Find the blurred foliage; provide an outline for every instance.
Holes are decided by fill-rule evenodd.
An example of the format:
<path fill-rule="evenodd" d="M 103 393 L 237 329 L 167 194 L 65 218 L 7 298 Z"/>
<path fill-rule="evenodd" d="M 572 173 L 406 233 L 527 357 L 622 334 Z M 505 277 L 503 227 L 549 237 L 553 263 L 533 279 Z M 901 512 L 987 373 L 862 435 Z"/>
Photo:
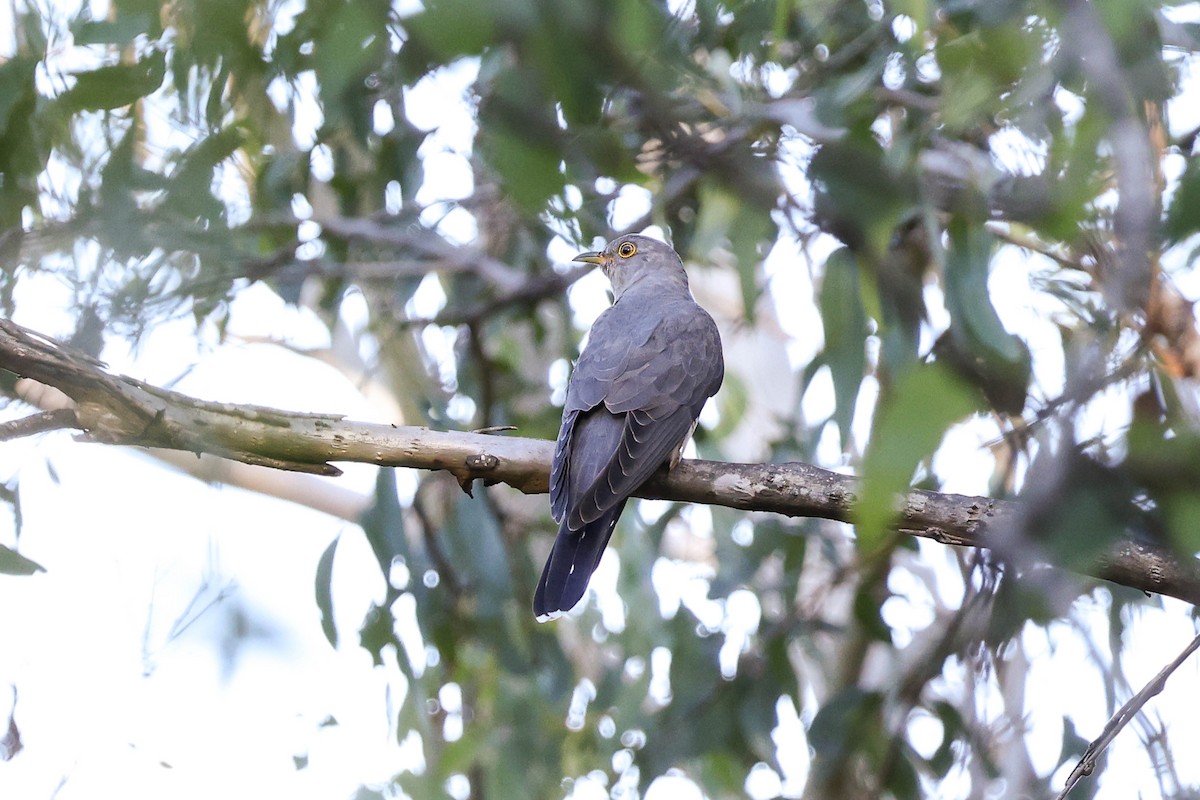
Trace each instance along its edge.
<path fill-rule="evenodd" d="M 97 354 L 106 336 L 135 336 L 172 315 L 223 328 L 232 296 L 259 280 L 292 302 L 310 302 L 333 328 L 348 292 L 365 297 L 376 364 L 410 422 L 448 428 L 515 424 L 523 435 L 553 437 L 559 419 L 546 378 L 578 349 L 565 289 L 581 273 L 558 271 L 550 255 L 658 224 L 690 263 L 707 267 L 739 295 L 722 320 L 727 338 L 779 328 L 824 340 L 812 362 L 769 380 L 802 396 L 831 378 L 829 419 L 806 419 L 798 400 L 766 434 L 751 380 L 759 362 L 732 363 L 718 427 L 698 434 L 702 454 L 733 459 L 732 433 L 748 426 L 759 457 L 861 468 L 856 550 L 845 526 L 712 509 L 712 534 L 683 509 L 626 515 L 616 540 L 624 615 L 588 603 L 576 619 L 538 627 L 528 601 L 552 534 L 547 512 L 533 514 L 498 487 L 466 497 L 443 475 L 425 475 L 412 503 L 401 503 L 388 470 L 362 526 L 390 588 L 356 634 L 381 670 L 394 651 L 409 684 L 394 730 L 419 734 L 425 769 L 395 779 L 413 797 L 439 797 L 454 775 L 487 798 L 556 796 L 585 774 L 624 798 L 677 769 L 714 797 L 741 796 L 752 772 L 765 768 L 814 797 L 919 797 L 970 784 L 970 795 L 1046 796 L 1052 776 L 1002 771 L 1028 757 L 1007 716 L 982 714 L 973 694 L 994 692 L 1026 624 L 1049 625 L 1093 586 L 1060 581 L 1052 597 L 1026 584 L 1011 552 L 960 561 L 962 597 L 944 596 L 909 542 L 891 536 L 892 494 L 914 482 L 940 487 L 934 457 L 948 430 L 971 421 L 995 438 L 993 492 L 1029 500 L 1027 529 L 1011 533 L 1071 563 L 1130 528 L 1193 554 L 1200 546 L 1193 316 L 1169 315 L 1170 270 L 1186 270 L 1200 238 L 1200 173 L 1196 132 L 1170 139 L 1165 113 L 1200 45 L 1200 26 L 1175 19 L 1172 2 L 712 0 L 665 4 L 646 0 L 431 0 L 402 13 L 383 0 L 315 0 L 302 4 L 248 0 L 114 0 L 103 18 L 16 4 L 13 52 L 0 61 L 0 308 L 12 315 L 21 284 L 49 272 L 72 290 L 78 329 L 54 332 Z M 1113 133 L 1122 118 L 1152 155 L 1157 207 L 1149 209 L 1152 272 L 1146 309 L 1110 307 L 1107 283 L 1131 264 L 1112 231 L 1128 187 L 1115 182 L 1132 141 Z M 800 299 L 773 291 L 762 260 L 781 241 L 799 242 L 809 259 L 819 320 L 800 319 Z M 354 637 L 335 629 L 330 581 L 337 540 L 314 567 L 321 625 L 332 646 L 353 646 Z M 1017 327 L 1010 287 L 1026 282 L 1055 337 Z M 412 596 L 425 652 L 408 652 L 397 634 L 399 602 Z M 703 592 L 675 604 L 649 579 L 654 565 Z M 1076 424 L 1103 401 L 1133 421 L 1095 431 Z M 642 189 L 652 198 L 641 217 L 615 224 L 621 193 Z M 921 595 L 933 621 L 897 620 L 884 606 Z M 442 127 L 423 129 L 409 112 L 433 87 Z M 410 304 L 420 285 L 436 285 L 445 299 L 431 320 Z M 0 550 L 0 573 L 26 573 L 39 567 L 7 547 Z M 1060 762 L 1077 756 L 1083 744 L 1068 720 Z M 1080 55 L 1090 48 L 1117 67 L 1098 77 Z M 916 734 L 918 720 L 934 721 L 941 739 Z M 1112 617 L 1140 599 L 1115 593 Z M 459 708 L 442 703 L 450 684 L 462 695 Z M 805 733 L 778 734 L 797 714 Z M 390 788 L 364 787 L 360 796 L 392 796 Z M 942 675 L 968 676 L 965 694 Z"/>

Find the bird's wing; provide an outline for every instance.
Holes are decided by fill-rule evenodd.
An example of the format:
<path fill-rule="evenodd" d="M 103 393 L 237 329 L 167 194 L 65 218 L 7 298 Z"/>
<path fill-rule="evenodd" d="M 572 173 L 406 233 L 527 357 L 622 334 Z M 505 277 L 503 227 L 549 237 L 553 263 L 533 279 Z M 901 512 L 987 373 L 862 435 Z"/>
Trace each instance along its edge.
<path fill-rule="evenodd" d="M 572 373 L 563 412 L 563 416 L 552 463 L 550 482 L 551 509 L 554 520 L 561 523 L 566 513 L 570 495 L 568 473 L 580 415 L 590 411 L 602 403 L 614 380 L 624 372 L 632 353 L 645 345 L 653 332 L 652 320 L 628 314 L 625 308 L 614 305 L 602 313 L 593 324 L 587 343 Z M 577 495 L 583 488 L 576 477 L 574 490 Z M 592 449 L 605 449 L 598 442 Z"/>
<path fill-rule="evenodd" d="M 582 356 L 572 379 L 573 399 L 569 389 L 564 424 L 568 415 L 586 413 L 602 402 L 612 423 L 621 425 L 620 441 L 614 449 L 607 434 L 603 452 L 594 452 L 587 442 L 571 443 L 569 431 L 563 455 L 566 462 L 582 457 L 593 464 L 603 462 L 592 483 L 582 490 L 576 483 L 569 504 L 561 488 L 557 511 L 567 514 L 567 527 L 575 531 L 605 515 L 619 505 L 668 459 L 674 449 L 682 443 L 706 400 L 719 386 L 724 372 L 719 336 L 712 318 L 690 300 L 668 304 L 652 313 L 612 315 L 615 322 L 626 321 L 618 331 L 593 331 L 593 340 L 602 351 L 589 359 Z M 610 338 L 617 338 L 623 342 L 609 343 Z"/>

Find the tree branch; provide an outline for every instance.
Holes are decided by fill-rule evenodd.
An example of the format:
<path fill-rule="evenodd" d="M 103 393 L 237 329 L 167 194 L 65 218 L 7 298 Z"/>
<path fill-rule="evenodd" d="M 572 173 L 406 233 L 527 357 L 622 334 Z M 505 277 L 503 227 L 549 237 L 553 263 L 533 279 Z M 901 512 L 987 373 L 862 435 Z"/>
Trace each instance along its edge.
<path fill-rule="evenodd" d="M 548 297 L 557 296 L 585 275 L 595 269 L 594 264 L 574 265 L 561 273 L 555 272 L 539 274 L 530 277 L 522 284 L 508 291 L 502 292 L 491 298 L 464 309 L 447 309 L 432 317 L 400 319 L 398 323 L 405 327 L 433 324 L 440 325 L 470 325 L 477 324 L 504 309 L 512 306 L 533 305 Z"/>
<path fill-rule="evenodd" d="M 344 461 L 450 471 L 468 491 L 473 480 L 507 484 L 525 493 L 546 493 L 553 441 L 348 421 L 340 417 L 205 401 L 105 372 L 94 359 L 7 320 L 0 320 L 0 367 L 19 376 L 56 387 L 74 400 L 76 425 L 90 441 L 215 454 L 246 463 L 327 475 L 341 474 L 331 461 Z M 737 509 L 852 522 L 861 486 L 859 479 L 804 464 L 744 464 L 686 460 L 669 472 L 659 471 L 636 493 L 639 497 L 719 505 Z M 957 546 L 986 547 L 996 544 L 1021 507 L 1016 502 L 911 489 L 898 505 L 897 531 Z M 1086 570 L 1088 574 L 1142 590 L 1200 603 L 1200 560 L 1177 557 L 1165 548 L 1129 538 L 1118 543 Z"/>
<path fill-rule="evenodd" d="M 444 264 L 446 268 L 475 272 L 499 290 L 514 291 L 524 283 L 524 276 L 516 270 L 478 250 L 453 245 L 434 232 L 413 227 L 399 228 L 366 218 L 324 217 L 313 220 L 320 225 L 324 236 L 343 239 L 356 239 L 417 252 L 429 259 Z"/>
<path fill-rule="evenodd" d="M 0 441 L 5 441 L 52 430 L 74 428 L 78 427 L 73 409 L 55 409 L 42 411 L 25 417 L 0 424 Z"/>

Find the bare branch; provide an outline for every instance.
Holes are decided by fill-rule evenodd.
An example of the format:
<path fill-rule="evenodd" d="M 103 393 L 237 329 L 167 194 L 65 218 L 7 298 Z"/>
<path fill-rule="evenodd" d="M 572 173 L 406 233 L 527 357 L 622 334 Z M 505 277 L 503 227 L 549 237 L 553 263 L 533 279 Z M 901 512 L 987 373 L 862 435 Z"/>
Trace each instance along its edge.
<path fill-rule="evenodd" d="M 1193 653 L 1200 648 L 1200 635 L 1197 635 L 1181 653 L 1117 711 L 1107 724 L 1099 737 L 1090 743 L 1082 758 L 1069 775 L 1063 789 L 1058 796 L 1058 800 L 1063 800 L 1080 780 L 1092 774 L 1098 757 L 1106 749 L 1125 726 L 1133 720 L 1150 699 L 1160 693 L 1171 674 Z"/>
<path fill-rule="evenodd" d="M 52 430 L 79 428 L 73 409 L 55 409 L 41 412 L 25 417 L 0 424 L 0 441 L 5 441 Z"/>
<path fill-rule="evenodd" d="M 431 324 L 452 326 L 476 324 L 508 307 L 533 305 L 547 298 L 561 295 L 564 290 L 596 268 L 590 264 L 573 266 L 561 273 L 555 272 L 537 274 L 530 277 L 522 284 L 491 299 L 463 309 L 448 309 L 433 317 L 403 319 L 398 322 L 405 327 Z"/>
<path fill-rule="evenodd" d="M 407 229 L 381 224 L 370 219 L 338 217 L 316 219 L 325 235 L 341 239 L 357 239 L 418 252 L 430 260 L 445 263 L 441 271 L 455 269 L 475 272 L 503 291 L 515 291 L 524 281 L 524 276 L 516 270 L 476 249 L 455 246 L 432 231 Z M 427 271 L 440 271 L 434 267 Z"/>
<path fill-rule="evenodd" d="M 204 401 L 103 371 L 94 361 L 5 319 L 0 321 L 0 368 L 59 388 L 76 402 L 76 422 L 90 441 L 214 454 L 246 463 L 331 475 L 341 472 L 330 462 L 343 461 L 450 471 L 463 486 L 478 478 L 490 484 L 503 482 L 525 493 L 546 493 L 553 441 L 349 421 L 333 416 Z M 804 464 L 744 464 L 686 460 L 669 472 L 660 471 L 640 489 L 636 496 L 852 522 L 861 488 L 859 479 Z M 1023 507 L 1014 502 L 912 489 L 898 506 L 897 530 L 952 545 L 984 548 L 1000 543 Z M 1200 560 L 1176 557 L 1165 548 L 1130 538 L 1119 542 L 1086 570 L 1089 574 L 1145 591 L 1200 603 Z"/>

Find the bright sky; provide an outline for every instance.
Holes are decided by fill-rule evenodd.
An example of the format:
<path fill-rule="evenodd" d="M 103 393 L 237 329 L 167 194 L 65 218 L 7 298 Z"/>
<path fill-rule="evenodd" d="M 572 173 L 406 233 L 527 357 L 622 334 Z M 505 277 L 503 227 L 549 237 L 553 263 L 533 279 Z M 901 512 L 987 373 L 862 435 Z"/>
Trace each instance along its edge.
<path fill-rule="evenodd" d="M 383 598 L 384 583 L 358 527 L 286 502 L 184 476 L 146 455 L 108 446 L 79 444 L 61 433 L 7 443 L 0 450 L 0 478 L 20 480 L 24 521 L 19 549 L 49 570 L 31 578 L 0 578 L 0 699 L 0 723 L 18 686 L 16 717 L 26 749 L 0 767 L 0 796 L 31 798 L 188 798 L 280 796 L 302 799 L 350 796 L 360 784 L 383 784 L 400 769 L 419 768 L 420 751 L 411 737 L 400 744 L 388 718 L 404 697 L 404 681 L 395 665 L 376 670 L 352 637 L 370 603 Z M 341 372 L 297 352 L 330 346 L 329 333 L 316 316 L 290 307 L 258 284 L 235 302 L 227 341 L 184 320 L 154 327 L 135 353 L 117 341 L 102 354 L 113 369 L 207 398 L 343 413 L 358 419 L 387 419 Z M 1108 649 L 1107 609 L 1102 601 L 1078 604 L 1069 623 L 1026 631 L 1022 642 L 1033 663 L 1025 686 L 1032 764 L 1042 775 L 1057 763 L 1065 716 L 1086 739 L 1098 734 L 1109 714 L 1087 642 Z M 471 115 L 461 99 L 478 66 L 467 61 L 422 82 L 405 96 L 411 122 L 434 133 L 423 146 L 427 179 L 416 200 L 429 204 L 470 195 Z M 819 349 L 821 333 L 812 309 L 813 278 L 831 242 L 819 239 L 806 254 L 790 241 L 775 247 L 763 266 L 773 297 L 794 312 L 780 315 L 785 340 L 726 345 L 769 348 L 802 365 Z M 758 599 L 739 591 L 724 604 L 707 599 L 707 585 L 690 564 L 660 560 L 652 576 L 666 614 L 685 604 L 708 623 L 727 628 L 721 668 L 732 670 L 742 643 L 758 624 Z M 885 615 L 902 643 L 930 622 L 936 605 L 956 605 L 962 589 L 946 548 L 922 541 L 918 563 L 896 571 Z M 1004 256 L 1004 283 L 992 286 L 1004 322 L 1030 338 L 1045 395 L 1056 394 L 1061 355 L 1047 345 L 1050 309 L 1026 279 L 1042 265 L 1013 251 Z M 1134 611 L 1126 635 L 1126 678 L 1137 690 L 1195 635 L 1187 606 L 1170 600 Z M 991 464 L 983 445 L 997 434 L 993 425 L 979 421 L 953 430 L 934 466 L 950 491 L 984 494 Z M 1200 672 L 1194 659 L 1184 665 L 1147 709 L 1168 727 L 1176 755 L 1185 756 L 1200 742 L 1194 699 L 1200 691 Z M 1099 797 L 1158 796 L 1152 770 L 1134 724 L 1115 743 Z M 52 333 L 69 330 L 67 288 L 48 275 L 23 280 L 18 322 Z M 318 557 L 340 535 L 334 578 L 335 613 L 348 643 L 333 651 L 321 633 L 312 585 Z M 789 756 L 783 776 L 764 766 L 753 772 L 745 788 L 753 798 L 800 793 L 808 764 Z M 624 608 L 615 592 L 618 560 L 607 555 L 590 593 L 612 629 L 624 625 Z M 783 753 L 804 752 L 803 727 L 816 712 L 815 698 L 805 697 L 799 710 L 783 703 L 776 739 Z M 577 324 L 587 326 L 606 304 L 604 277 L 595 272 L 569 290 Z M 646 191 L 630 187 L 610 208 L 616 227 L 641 215 L 651 201 Z M 803 399 L 806 416 L 818 420 L 832 408 L 828 381 L 818 381 Z M 671 776 L 655 783 L 648 800 L 700 795 L 686 779 Z M 465 211 L 444 216 L 438 229 L 450 239 L 472 239 L 475 223 Z M 605 797 L 612 788 L 598 772 L 575 782 L 574 796 L 582 800 Z M 352 464 L 336 485 L 369 494 L 373 468 Z M 941 737 L 936 720 L 914 720 L 914 741 L 932 751 Z M 414 299 L 416 314 L 431 314 L 445 300 L 434 280 Z M 1172 107 L 1173 128 L 1197 125 L 1200 102 Z M 1200 783 L 1200 764 L 1183 756 L 1175 765 L 1185 783 Z M 998 679 L 991 677 L 980 714 L 999 714 Z M 822 463 L 836 466 L 841 458 L 834 436 L 822 442 Z M 410 624 L 400 628 L 417 662 L 427 657 Z M 565 264 L 576 250 L 561 238 L 551 245 L 551 257 Z M 344 309 L 349 326 L 361 327 L 363 310 L 350 298 Z M 664 677 L 671 655 L 663 650 L 646 667 Z M 1181 267 L 1180 284 L 1200 295 L 1194 271 Z M 951 670 L 943 680 L 949 691 L 970 691 Z M 1100 413 L 1091 424 L 1108 431 L 1122 421 Z M 435 330 L 425 340 L 436 351 L 452 343 Z M 698 529 L 711 528 L 703 508 L 689 514 Z M 8 41 L 6 9 L 0 9 L 0 49 Z M 11 545 L 13 525 L 0 524 L 0 540 Z M 865 442 L 867 417 L 860 414 L 855 435 Z M 401 492 L 411 492 L 413 476 L 405 475 Z M 453 689 L 441 700 L 453 707 Z"/>

